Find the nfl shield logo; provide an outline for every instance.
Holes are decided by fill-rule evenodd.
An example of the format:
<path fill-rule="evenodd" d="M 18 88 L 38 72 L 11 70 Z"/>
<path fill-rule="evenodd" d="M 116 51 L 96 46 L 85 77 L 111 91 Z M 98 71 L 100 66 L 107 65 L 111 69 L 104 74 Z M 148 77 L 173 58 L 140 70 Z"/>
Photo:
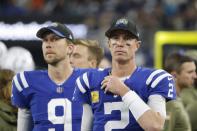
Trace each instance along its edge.
<path fill-rule="evenodd" d="M 63 88 L 61 87 L 57 87 L 56 90 L 56 92 L 61 94 L 62 92 L 63 94 Z"/>

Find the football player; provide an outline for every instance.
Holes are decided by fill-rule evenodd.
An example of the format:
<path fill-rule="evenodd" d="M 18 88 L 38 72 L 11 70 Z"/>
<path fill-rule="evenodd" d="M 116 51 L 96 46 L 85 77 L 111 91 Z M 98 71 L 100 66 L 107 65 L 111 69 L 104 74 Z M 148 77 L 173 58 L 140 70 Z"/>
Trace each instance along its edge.
<path fill-rule="evenodd" d="M 168 101 L 176 98 L 176 94 L 174 81 L 172 76 L 164 70 L 158 69 L 159 70 L 137 66 L 135 60 L 135 52 L 139 49 L 140 45 L 139 35 L 135 24 L 127 19 L 123 18 L 116 20 L 105 34 L 108 38 L 108 43 L 109 47 L 112 57 L 112 68 L 108 68 L 103 70 L 99 70 L 95 69 L 85 73 L 77 79 L 76 84 L 76 88 L 73 99 L 75 101 L 83 101 L 83 113 L 81 131 L 110 131 L 114 130 L 123 131 L 144 131 L 142 130 L 151 131 L 157 131 L 162 130 L 165 121 L 166 113 L 166 106 L 165 108 L 166 101 Z"/>
<path fill-rule="evenodd" d="M 12 103 L 19 108 L 18 117 L 18 131 L 27 131 L 31 130 L 36 131 L 79 131 L 81 124 L 82 104 L 71 101 L 74 90 L 75 82 L 76 78 L 86 70 L 74 69 L 70 66 L 69 55 L 73 48 L 72 41 L 74 40 L 72 32 L 64 25 L 59 23 L 54 23 L 46 27 L 41 28 L 37 33 L 37 37 L 42 39 L 42 49 L 44 58 L 48 65 L 48 70 L 26 71 L 17 74 L 13 79 L 12 99 Z M 31 120 L 31 115 L 33 119 L 33 126 Z"/>

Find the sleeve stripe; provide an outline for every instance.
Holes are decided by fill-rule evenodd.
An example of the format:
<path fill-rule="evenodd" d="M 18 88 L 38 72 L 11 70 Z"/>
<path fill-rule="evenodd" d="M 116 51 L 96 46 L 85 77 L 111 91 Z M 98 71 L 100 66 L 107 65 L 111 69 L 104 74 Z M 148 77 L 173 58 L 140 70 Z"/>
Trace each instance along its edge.
<path fill-rule="evenodd" d="M 165 77 L 170 76 L 172 76 L 170 74 L 166 73 L 162 75 L 155 79 L 151 85 L 152 88 L 155 88 L 159 82 L 165 78 Z"/>
<path fill-rule="evenodd" d="M 87 87 L 90 88 L 89 83 L 88 77 L 87 76 L 87 72 L 83 74 L 83 79 Z"/>
<path fill-rule="evenodd" d="M 154 76 L 164 71 L 165 70 L 160 69 L 158 70 L 157 70 L 151 73 L 147 80 L 146 81 L 146 85 L 149 85 L 151 82 Z"/>
<path fill-rule="evenodd" d="M 103 68 L 98 68 L 99 71 L 103 71 L 105 69 Z"/>
<path fill-rule="evenodd" d="M 28 88 L 29 86 L 24 75 L 24 72 L 21 72 L 20 75 L 21 80 L 24 87 L 24 88 Z"/>
<path fill-rule="evenodd" d="M 86 91 L 82 85 L 79 78 L 78 77 L 76 83 L 77 81 L 77 85 L 79 89 L 82 93 L 85 93 Z"/>
<path fill-rule="evenodd" d="M 21 86 L 18 81 L 17 76 L 13 76 L 15 77 L 13 79 L 17 89 L 18 89 L 19 93 L 20 92 L 23 90 Z"/>

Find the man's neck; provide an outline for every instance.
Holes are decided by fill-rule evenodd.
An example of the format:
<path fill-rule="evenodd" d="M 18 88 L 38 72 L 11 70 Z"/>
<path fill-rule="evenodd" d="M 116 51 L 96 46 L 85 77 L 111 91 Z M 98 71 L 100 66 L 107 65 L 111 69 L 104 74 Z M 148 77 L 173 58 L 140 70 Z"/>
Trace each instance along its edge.
<path fill-rule="evenodd" d="M 175 81 L 176 83 L 176 92 L 177 96 L 179 96 L 181 91 L 181 87 L 179 85 L 177 81 Z"/>
<path fill-rule="evenodd" d="M 65 62 L 61 63 L 59 63 L 54 66 L 55 65 L 50 65 L 49 63 L 48 68 L 48 73 L 50 78 L 57 84 L 63 83 L 63 82 L 69 78 L 73 71 L 73 69 L 70 64 L 71 63 Z"/>
<path fill-rule="evenodd" d="M 130 76 L 135 70 L 137 66 L 136 65 L 134 62 L 132 63 L 121 64 L 112 62 L 112 69 L 111 74 L 115 76 L 120 77 Z"/>

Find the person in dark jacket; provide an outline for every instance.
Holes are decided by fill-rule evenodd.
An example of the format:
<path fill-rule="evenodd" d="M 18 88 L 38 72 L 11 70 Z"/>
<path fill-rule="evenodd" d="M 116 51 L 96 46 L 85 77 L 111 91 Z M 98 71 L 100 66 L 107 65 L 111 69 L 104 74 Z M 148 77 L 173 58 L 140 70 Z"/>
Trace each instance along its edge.
<path fill-rule="evenodd" d="M 16 131 L 17 121 L 17 109 L 11 105 L 11 99 L 10 101 L 11 91 L 11 87 L 12 77 L 14 76 L 14 72 L 10 70 L 2 69 L 0 69 L 0 124 L 0 131 Z"/>

